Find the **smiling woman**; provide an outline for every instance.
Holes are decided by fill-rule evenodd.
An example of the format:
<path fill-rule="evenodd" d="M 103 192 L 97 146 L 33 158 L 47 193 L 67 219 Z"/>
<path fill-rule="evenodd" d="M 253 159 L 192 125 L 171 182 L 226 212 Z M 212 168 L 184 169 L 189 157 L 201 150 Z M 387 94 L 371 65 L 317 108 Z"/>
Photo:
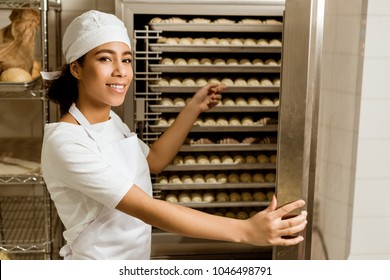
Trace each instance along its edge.
<path fill-rule="evenodd" d="M 284 219 L 291 211 L 303 207 L 304 201 L 300 200 L 276 209 L 276 197 L 267 209 L 245 220 L 240 220 L 213 215 L 165 201 L 152 198 L 151 172 L 158 173 L 171 163 L 187 136 L 192 126 L 201 113 L 213 108 L 219 103 L 224 86 L 216 84 L 208 84 L 199 89 L 184 107 L 167 131 L 149 147 L 134 134 L 110 108 L 123 103 L 128 88 L 133 78 L 131 44 L 126 30 L 122 22 L 114 16 L 96 11 L 91 11 L 81 15 L 70 24 L 65 32 L 63 50 L 67 63 L 58 79 L 54 80 L 48 92 L 48 97 L 59 104 L 61 115 L 60 122 L 46 124 L 42 152 L 42 173 L 49 191 L 65 228 L 64 237 L 67 243 L 59 253 L 66 259 L 149 259 L 151 246 L 151 226 L 179 234 L 193 237 L 246 243 L 257 245 L 295 245 L 304 239 L 300 236 L 288 240 L 282 237 L 294 235 L 303 230 L 306 224 L 306 211 L 292 218 Z"/>

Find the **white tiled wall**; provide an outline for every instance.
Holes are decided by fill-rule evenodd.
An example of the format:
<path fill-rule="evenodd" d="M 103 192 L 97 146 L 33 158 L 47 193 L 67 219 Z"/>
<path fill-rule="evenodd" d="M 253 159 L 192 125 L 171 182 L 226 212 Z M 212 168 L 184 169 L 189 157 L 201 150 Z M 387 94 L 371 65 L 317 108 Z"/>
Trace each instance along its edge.
<path fill-rule="evenodd" d="M 386 35 L 390 27 L 390 0 L 369 0 L 368 5 L 365 58 L 364 63 L 359 135 L 355 192 L 350 259 L 390 259 L 390 205 L 389 201 L 390 193 L 390 166 L 389 162 L 390 152 L 390 86 L 389 82 L 390 64 L 390 36 Z"/>

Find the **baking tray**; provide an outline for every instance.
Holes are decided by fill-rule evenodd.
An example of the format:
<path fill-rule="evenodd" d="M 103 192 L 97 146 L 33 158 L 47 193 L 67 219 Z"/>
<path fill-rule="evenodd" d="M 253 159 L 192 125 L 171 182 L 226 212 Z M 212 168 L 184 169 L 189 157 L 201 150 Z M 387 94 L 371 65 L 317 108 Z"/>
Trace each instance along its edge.
<path fill-rule="evenodd" d="M 224 91 L 224 92 L 235 93 L 279 93 L 279 86 L 228 86 Z M 186 93 L 190 92 L 194 93 L 202 87 L 200 86 L 167 86 L 153 85 L 149 85 L 150 89 L 154 92 L 170 92 L 175 93 L 186 92 Z"/>
<path fill-rule="evenodd" d="M 218 105 L 207 112 L 278 112 L 279 108 L 278 105 L 272 106 L 249 106 L 251 105 L 243 106 L 228 106 Z M 185 107 L 183 106 L 175 106 L 153 105 L 149 105 L 150 108 L 152 112 L 170 113 L 174 113 L 179 112 Z"/>
<path fill-rule="evenodd" d="M 204 152 L 209 151 L 213 152 L 218 151 L 271 151 L 276 151 L 277 149 L 277 145 L 275 144 L 253 144 L 239 143 L 237 144 L 186 144 L 181 146 L 180 151 L 191 152 Z"/>
<path fill-rule="evenodd" d="M 154 72 L 179 73 L 201 73 L 205 72 L 214 73 L 271 73 L 280 73 L 280 66 L 266 65 L 245 65 L 247 66 L 241 65 L 174 65 L 154 64 L 150 64 L 150 70 Z"/>
<path fill-rule="evenodd" d="M 186 164 L 168 165 L 163 171 L 200 171 L 209 170 L 207 171 L 214 170 L 266 170 L 272 170 L 276 169 L 276 163 L 237 163 L 227 164 L 222 163 L 218 164 Z"/>
<path fill-rule="evenodd" d="M 150 44 L 150 48 L 152 51 L 161 52 L 197 52 L 220 53 L 280 53 L 282 48 L 279 46 L 261 46 L 257 45 L 249 46 L 232 46 L 226 45 L 228 46 L 208 45 L 184 45 L 176 44 L 178 45 L 159 44 Z"/>
<path fill-rule="evenodd" d="M 40 77 L 38 77 L 28 82 L 21 82 L 17 83 L 9 82 L 0 82 L 0 93 L 5 92 L 20 92 L 28 90 L 33 89 L 40 79 Z"/>
<path fill-rule="evenodd" d="M 189 190 L 212 189 L 258 189 L 275 188 L 275 182 L 253 183 L 245 183 L 239 182 L 241 183 L 193 183 L 171 184 L 164 184 L 156 183 L 152 185 L 155 190 Z"/>
<path fill-rule="evenodd" d="M 150 25 L 151 30 L 168 31 L 180 31 L 203 32 L 264 32 L 271 32 L 273 33 L 282 32 L 282 24 L 230 24 L 208 23 L 155 23 Z"/>
<path fill-rule="evenodd" d="M 271 125 L 259 126 L 261 125 L 253 126 L 248 126 L 244 125 L 236 126 L 202 126 L 194 125 L 191 129 L 190 131 L 193 132 L 273 132 L 277 131 L 278 127 L 278 125 Z M 154 132 L 163 132 L 169 128 L 169 126 L 149 125 L 149 128 Z"/>

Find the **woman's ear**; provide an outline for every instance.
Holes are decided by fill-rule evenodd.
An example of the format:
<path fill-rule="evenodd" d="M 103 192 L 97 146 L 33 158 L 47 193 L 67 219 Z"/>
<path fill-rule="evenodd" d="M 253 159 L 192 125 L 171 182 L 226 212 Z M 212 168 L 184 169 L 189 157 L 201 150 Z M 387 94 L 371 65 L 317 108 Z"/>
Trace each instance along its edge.
<path fill-rule="evenodd" d="M 81 67 L 78 62 L 72 62 L 70 65 L 70 71 L 73 76 L 77 79 L 80 79 L 81 77 Z"/>

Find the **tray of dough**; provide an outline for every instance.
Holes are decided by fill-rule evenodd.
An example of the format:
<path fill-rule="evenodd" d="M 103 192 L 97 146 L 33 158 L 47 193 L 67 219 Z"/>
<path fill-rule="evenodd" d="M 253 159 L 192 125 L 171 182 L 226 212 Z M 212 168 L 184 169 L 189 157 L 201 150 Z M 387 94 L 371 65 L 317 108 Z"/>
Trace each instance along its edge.
<path fill-rule="evenodd" d="M 273 33 L 282 32 L 282 24 L 222 24 L 200 23 L 153 23 L 149 25 L 152 30 L 167 31 L 180 31 L 203 32 L 263 32 L 271 32 Z"/>
<path fill-rule="evenodd" d="M 20 92 L 28 90 L 33 89 L 40 79 L 40 77 L 39 77 L 27 82 L 0 82 L 0 94 L 3 93 L 16 92 Z"/>
<path fill-rule="evenodd" d="M 251 105 L 245 106 L 223 106 L 218 105 L 210 110 L 209 112 L 278 112 L 278 107 L 277 105 L 273 106 L 249 106 Z M 185 107 L 183 106 L 176 106 L 154 105 L 149 105 L 150 108 L 152 112 L 171 113 L 175 112 L 179 112 Z"/>
<path fill-rule="evenodd" d="M 203 126 L 195 125 L 191 128 L 190 132 L 276 132 L 278 128 L 278 125 L 254 125 L 250 126 L 248 125 L 226 126 Z M 169 128 L 169 126 L 164 125 L 149 125 L 149 128 L 154 132 L 163 132 Z"/>
<path fill-rule="evenodd" d="M 185 202 L 179 202 L 179 204 L 184 205 L 188 207 L 195 208 L 215 208 L 213 207 L 220 208 L 225 207 L 229 208 L 234 207 L 266 207 L 270 204 L 269 203 L 268 201 L 261 202 L 255 201 L 241 201 L 237 202 L 201 202 L 197 203 L 193 202 L 183 203 Z"/>
<path fill-rule="evenodd" d="M 256 170 L 263 169 L 276 169 L 276 164 L 274 163 L 238 163 L 228 164 L 222 163 L 220 164 L 185 164 L 169 165 L 163 170 L 166 171 L 202 171 L 206 169 L 209 170 L 249 170 L 258 169 Z"/>
<path fill-rule="evenodd" d="M 193 45 L 180 45 L 178 44 L 174 45 L 164 44 L 159 44 L 150 44 L 150 48 L 152 51 L 163 52 L 192 52 L 196 53 L 196 52 L 219 53 L 281 53 L 281 46 L 227 46 Z"/>
<path fill-rule="evenodd" d="M 157 183 L 153 184 L 153 188 L 157 190 L 195 190 L 214 189 L 257 189 L 261 188 L 265 189 L 270 188 L 275 188 L 275 182 L 251 183 L 245 183 L 239 182 L 241 183 L 190 183 L 172 184 L 174 183 L 168 184 L 163 184 Z"/>
<path fill-rule="evenodd" d="M 224 92 L 233 93 L 279 93 L 279 86 L 228 86 L 224 91 Z M 153 85 L 148 86 L 150 87 L 151 91 L 156 92 L 162 92 L 160 93 L 167 92 L 177 93 L 184 92 L 189 92 L 194 93 L 202 87 L 200 86 L 167 86 Z"/>
<path fill-rule="evenodd" d="M 257 65 L 248 65 L 244 66 L 240 65 L 171 65 L 155 64 L 151 64 L 150 67 L 151 71 L 157 72 L 176 73 L 200 73 L 204 72 L 215 73 L 280 73 L 280 66 L 266 65 L 259 66 Z"/>
<path fill-rule="evenodd" d="M 190 144 L 182 145 L 181 149 L 179 150 L 183 152 L 186 151 L 198 152 L 196 151 L 276 151 L 278 145 L 274 144 L 253 144 L 239 143 L 237 144 Z"/>

